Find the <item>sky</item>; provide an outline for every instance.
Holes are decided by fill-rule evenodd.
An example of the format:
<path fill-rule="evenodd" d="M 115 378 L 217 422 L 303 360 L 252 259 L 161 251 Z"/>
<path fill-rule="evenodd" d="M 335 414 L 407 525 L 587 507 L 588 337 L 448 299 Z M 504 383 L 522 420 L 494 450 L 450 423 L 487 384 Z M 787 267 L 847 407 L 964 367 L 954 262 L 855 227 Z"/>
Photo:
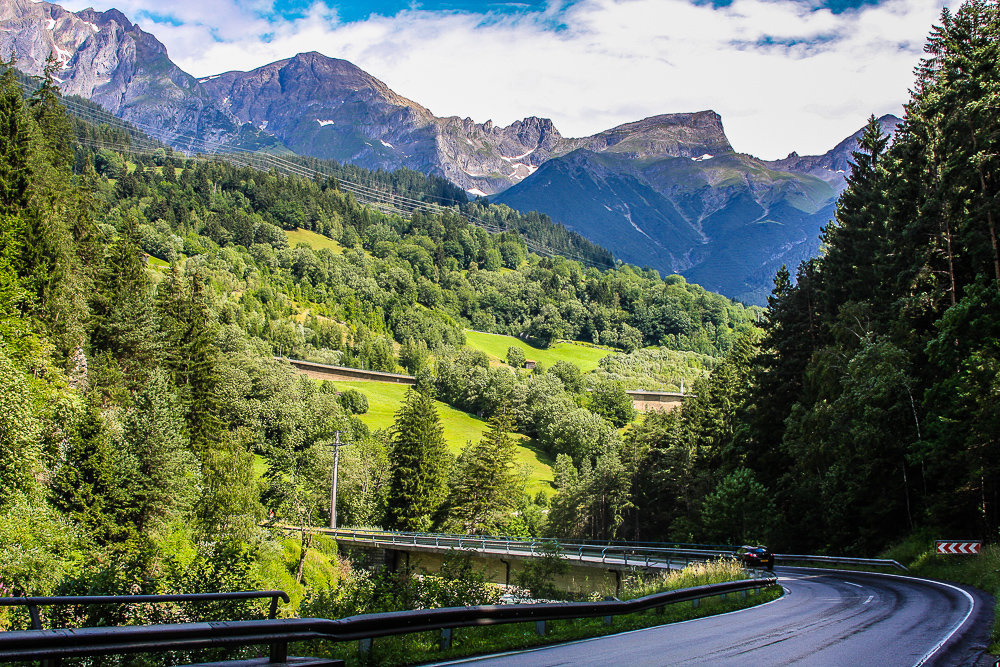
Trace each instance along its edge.
<path fill-rule="evenodd" d="M 941 0 L 522 0 L 507 2 L 459 0 L 119 0 L 69 0 L 59 3 L 71 10 L 117 8 L 165 44 L 172 61 L 198 78 L 230 70 L 246 70 L 311 50 L 350 61 L 439 116 L 458 116 L 505 125 L 528 116 L 550 117 L 563 136 L 578 137 L 657 114 L 714 110 L 719 113 L 735 150 L 774 160 L 795 151 L 803 155 L 824 153 L 863 125 L 869 114 L 901 113 L 926 39 L 944 4 Z"/>

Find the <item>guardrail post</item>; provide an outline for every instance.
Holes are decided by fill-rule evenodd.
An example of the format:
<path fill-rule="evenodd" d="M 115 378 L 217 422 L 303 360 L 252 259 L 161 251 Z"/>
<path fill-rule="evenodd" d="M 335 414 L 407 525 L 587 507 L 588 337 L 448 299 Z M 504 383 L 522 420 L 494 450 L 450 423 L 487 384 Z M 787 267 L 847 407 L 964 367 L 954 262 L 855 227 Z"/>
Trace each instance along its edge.
<path fill-rule="evenodd" d="M 542 620 L 538 620 L 535 624 L 537 634 L 544 637 L 546 633 L 546 621 Z"/>
<path fill-rule="evenodd" d="M 28 605 L 28 608 L 31 620 L 31 629 L 36 630 L 41 630 L 42 628 L 38 606 L 36 605 Z"/>
<path fill-rule="evenodd" d="M 697 599 L 692 600 L 692 607 L 697 609 L 700 605 L 700 599 L 696 598 Z"/>
<path fill-rule="evenodd" d="M 288 659 L 287 641 L 275 641 L 270 646 L 269 659 L 269 663 L 286 663 Z"/>
<path fill-rule="evenodd" d="M 439 650 L 446 650 L 452 648 L 453 628 L 442 628 L 439 643 Z"/>
<path fill-rule="evenodd" d="M 363 638 L 358 641 L 358 650 L 361 654 L 366 655 L 370 653 L 372 646 L 373 638 Z"/>
<path fill-rule="evenodd" d="M 278 596 L 272 596 L 271 602 L 269 610 L 269 614 L 268 619 L 274 619 L 276 618 L 278 602 Z"/>
<path fill-rule="evenodd" d="M 744 599 L 748 598 L 747 597 L 747 590 L 745 589 L 744 588 L 741 592 L 741 597 Z"/>

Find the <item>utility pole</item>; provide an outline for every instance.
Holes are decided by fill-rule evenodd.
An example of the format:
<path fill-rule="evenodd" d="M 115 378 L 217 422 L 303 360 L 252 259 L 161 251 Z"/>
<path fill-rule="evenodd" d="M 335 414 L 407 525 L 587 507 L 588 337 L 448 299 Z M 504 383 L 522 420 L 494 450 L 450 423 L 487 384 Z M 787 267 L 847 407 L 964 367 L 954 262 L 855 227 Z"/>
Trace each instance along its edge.
<path fill-rule="evenodd" d="M 340 447 L 349 445 L 354 443 L 340 443 L 340 431 L 335 431 L 335 441 L 332 446 L 334 447 L 334 462 L 332 472 L 330 510 L 331 508 L 329 528 L 336 529 L 336 504 L 338 480 L 339 456 Z"/>

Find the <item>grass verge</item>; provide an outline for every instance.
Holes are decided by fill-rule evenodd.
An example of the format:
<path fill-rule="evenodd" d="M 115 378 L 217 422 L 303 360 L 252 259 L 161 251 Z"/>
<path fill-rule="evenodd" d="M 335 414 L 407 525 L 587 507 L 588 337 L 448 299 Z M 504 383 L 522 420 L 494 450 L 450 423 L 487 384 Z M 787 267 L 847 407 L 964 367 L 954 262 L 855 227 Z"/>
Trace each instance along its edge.
<path fill-rule="evenodd" d="M 349 665 L 407 665 L 450 660 L 470 656 L 524 649 L 651 627 L 739 610 L 777 599 L 781 594 L 780 586 L 770 586 L 756 592 L 748 591 L 746 597 L 739 593 L 702 599 L 697 604 L 690 602 L 676 603 L 660 608 L 613 617 L 610 626 L 601 618 L 579 619 L 548 622 L 545 635 L 539 635 L 534 622 L 462 628 L 453 630 L 451 648 L 440 649 L 441 631 L 433 631 L 379 638 L 373 641 L 367 653 L 361 652 L 358 642 L 334 642 L 326 641 L 303 643 L 292 649 L 295 654 L 336 657 L 344 660 Z M 621 599 L 632 599 L 663 591 L 743 579 L 747 574 L 735 560 L 695 564 L 684 569 L 650 577 L 637 575 L 623 581 Z"/>
<path fill-rule="evenodd" d="M 352 666 L 385 665 L 410 665 L 433 661 L 442 661 L 477 655 L 524 649 L 607 635 L 730 612 L 764 603 L 779 598 L 781 593 L 780 587 L 772 587 L 755 594 L 751 590 L 746 598 L 733 594 L 723 599 L 717 597 L 704 599 L 696 608 L 691 602 L 674 604 L 663 608 L 662 613 L 652 610 L 614 617 L 610 626 L 605 625 L 602 618 L 580 619 L 549 622 L 545 636 L 538 635 L 533 622 L 456 629 L 453 634 L 451 649 L 439 650 L 440 632 L 426 632 L 375 639 L 368 654 L 361 653 L 356 642 L 333 643 L 324 641 L 297 645 L 289 651 L 294 654 L 338 657 Z"/>
<path fill-rule="evenodd" d="M 993 595 L 996 601 L 993 630 L 991 636 L 991 643 L 987 650 L 992 656 L 1000 655 L 1000 545 L 984 545 L 982 554 L 971 556 L 939 555 L 930 549 L 919 555 L 910 565 L 911 573 L 918 576 L 956 582 L 976 587 Z"/>

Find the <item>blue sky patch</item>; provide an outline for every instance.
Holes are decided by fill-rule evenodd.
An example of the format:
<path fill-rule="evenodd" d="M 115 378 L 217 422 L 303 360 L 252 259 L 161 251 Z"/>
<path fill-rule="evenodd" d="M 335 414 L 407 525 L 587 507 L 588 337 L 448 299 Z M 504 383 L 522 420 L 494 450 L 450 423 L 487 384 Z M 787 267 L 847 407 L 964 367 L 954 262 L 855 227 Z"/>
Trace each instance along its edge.
<path fill-rule="evenodd" d="M 497 13 L 502 14 L 513 14 L 544 10 L 549 2 L 545 0 L 517 0 L 505 1 L 491 0 L 486 2 L 479 0 L 431 0 L 421 1 L 399 0 L 345 0 L 326 3 L 336 11 L 341 20 L 346 22 L 363 21 L 374 15 L 393 16 L 402 11 L 413 9 L 429 11 L 456 12 L 475 14 Z M 302 18 L 313 3 L 309 0 L 279 0 L 275 5 L 276 14 L 286 18 Z"/>

